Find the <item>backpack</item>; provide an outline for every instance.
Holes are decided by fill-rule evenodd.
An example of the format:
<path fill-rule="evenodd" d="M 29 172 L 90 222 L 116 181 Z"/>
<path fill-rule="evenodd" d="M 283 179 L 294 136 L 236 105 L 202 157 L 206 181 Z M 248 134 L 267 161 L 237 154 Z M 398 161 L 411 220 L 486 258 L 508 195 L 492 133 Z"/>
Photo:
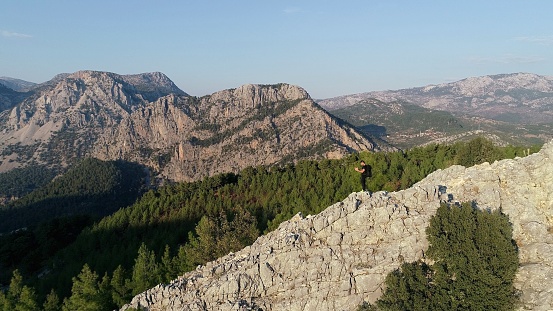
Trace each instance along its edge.
<path fill-rule="evenodd" d="M 365 172 L 362 174 L 367 177 L 372 177 L 372 167 L 368 164 L 366 164 L 365 167 Z"/>

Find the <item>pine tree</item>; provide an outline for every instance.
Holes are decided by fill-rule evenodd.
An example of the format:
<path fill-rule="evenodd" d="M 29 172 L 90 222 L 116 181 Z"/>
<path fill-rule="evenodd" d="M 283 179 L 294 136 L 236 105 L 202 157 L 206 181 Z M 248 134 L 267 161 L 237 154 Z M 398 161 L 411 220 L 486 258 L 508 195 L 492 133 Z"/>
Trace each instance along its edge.
<path fill-rule="evenodd" d="M 145 290 L 160 282 L 160 278 L 158 274 L 159 271 L 154 252 L 149 250 L 146 245 L 142 243 L 138 251 L 138 255 L 135 260 L 135 264 L 133 268 L 132 275 L 132 291 L 133 295 L 139 294 Z"/>
<path fill-rule="evenodd" d="M 123 267 L 120 264 L 114 271 L 111 280 L 112 296 L 112 300 L 116 306 L 120 307 L 126 303 L 132 298 L 132 294 L 131 290 L 128 286 L 130 282 L 125 277 L 126 273 Z"/>
<path fill-rule="evenodd" d="M 451 310 L 512 310 L 515 299 L 515 291 L 512 285 L 518 266 L 518 258 L 517 249 L 512 237 L 512 229 L 507 216 L 497 211 L 491 212 L 479 210 L 466 203 L 461 207 L 443 205 L 439 208 L 435 216 L 431 220 L 430 225 L 427 229 L 428 240 L 430 245 L 427 254 L 437 262 L 433 265 L 435 272 L 434 281 L 438 284 L 443 284 L 442 288 L 435 293 L 442 306 Z"/>
<path fill-rule="evenodd" d="M 59 298 L 55 291 L 52 289 L 50 293 L 48 294 L 44 303 L 43 306 L 44 311 L 60 311 L 61 309 Z"/>
<path fill-rule="evenodd" d="M 37 311 L 40 309 L 38 304 L 36 300 L 36 295 L 35 291 L 27 286 L 24 286 L 21 291 L 19 298 L 16 303 L 15 306 L 15 311 Z"/>
<path fill-rule="evenodd" d="M 89 266 L 85 264 L 79 275 L 73 278 L 72 295 L 64 300 L 62 311 L 95 311 L 110 310 L 111 303 L 106 300 L 106 296 L 98 282 L 98 275 L 91 270 Z"/>
<path fill-rule="evenodd" d="M 398 269 L 389 274 L 386 278 L 386 286 L 394 291 L 387 291 L 385 295 L 378 301 L 377 305 L 384 310 L 411 311 L 429 310 L 432 302 L 431 283 L 431 268 L 423 262 L 405 263 Z"/>
<path fill-rule="evenodd" d="M 167 282 L 174 278 L 177 274 L 177 272 L 175 268 L 175 264 L 172 257 L 171 258 L 170 247 L 166 244 L 165 249 L 163 255 L 161 259 L 161 263 L 159 267 L 160 271 L 159 275 L 160 274 L 162 282 Z"/>
<path fill-rule="evenodd" d="M 6 294 L 0 291 L 1 295 L 0 296 L 0 306 L 2 307 L 2 311 L 11 311 L 15 309 L 16 304 L 20 297 L 23 288 L 22 281 L 22 277 L 18 270 L 13 270 L 12 276 L 8 290 Z"/>
<path fill-rule="evenodd" d="M 461 207 L 442 205 L 431 219 L 430 224 L 426 231 L 429 243 L 427 255 L 434 262 L 431 267 L 421 263 L 406 264 L 386 277 L 386 290 L 377 303 L 378 307 L 385 310 L 514 310 L 516 299 L 513 283 L 518 265 L 517 248 L 512 238 L 512 229 L 507 216 L 498 211 L 482 211 L 465 202 Z"/>

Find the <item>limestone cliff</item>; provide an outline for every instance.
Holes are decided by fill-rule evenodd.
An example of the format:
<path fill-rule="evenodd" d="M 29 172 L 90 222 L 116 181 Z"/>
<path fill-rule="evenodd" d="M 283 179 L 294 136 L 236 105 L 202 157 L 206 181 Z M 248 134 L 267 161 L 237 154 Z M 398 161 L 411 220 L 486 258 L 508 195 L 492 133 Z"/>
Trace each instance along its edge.
<path fill-rule="evenodd" d="M 248 166 L 278 164 L 308 158 L 339 157 L 352 151 L 385 149 L 343 122 L 331 116 L 318 106 L 302 88 L 286 84 L 270 85 L 246 85 L 199 98 L 188 95 L 176 87 L 171 80 L 161 73 L 126 75 L 93 71 L 80 71 L 72 74 L 60 74 L 50 81 L 35 87 L 28 97 L 13 108 L 0 113 L 0 172 L 34 163 L 63 167 L 83 157 L 95 157 L 107 160 L 120 159 L 137 162 L 148 166 L 161 177 L 178 181 L 188 181 L 223 172 L 235 172 Z"/>
<path fill-rule="evenodd" d="M 133 112 L 116 127 L 108 130 L 96 143 L 93 155 L 103 159 L 123 158 L 144 163 L 161 171 L 162 176 L 170 179 L 191 181 L 207 175 L 231 171 L 236 172 L 248 166 L 277 164 L 304 158 L 339 157 L 356 150 L 377 150 L 381 148 L 346 124 L 342 124 L 315 104 L 303 89 L 288 84 L 272 85 L 249 85 L 222 91 L 201 98 L 172 96 L 166 96 Z"/>
<path fill-rule="evenodd" d="M 69 162 L 81 157 L 90 156 L 90 147 L 106 128 L 117 126 L 119 122 L 137 108 L 146 105 L 149 101 L 172 93 L 186 95 L 166 77 L 159 73 L 123 76 L 112 73 L 91 71 L 80 71 L 75 73 L 58 75 L 50 81 L 35 87 L 24 100 L 12 109 L 0 112 L 0 136 L 1 146 L 0 171 L 6 171 L 17 166 L 24 166 L 30 163 L 64 166 Z M 145 80 L 151 82 L 147 88 Z"/>
<path fill-rule="evenodd" d="M 318 215 L 305 217 L 297 215 L 289 221 L 282 223 L 278 229 L 257 239 L 253 245 L 202 266 L 168 284 L 161 284 L 135 297 L 123 310 L 134 307 L 152 310 L 354 310 L 363 300 L 373 302 L 381 295 L 385 276 L 402 263 L 423 259 L 427 244 L 425 229 L 441 202 L 474 201 L 483 209 L 500 209 L 509 216 L 513 226 L 513 234 L 519 248 L 520 265 L 515 285 L 521 292 L 521 310 L 551 310 L 553 306 L 553 181 L 553 141 L 537 153 L 528 157 L 483 164 L 468 168 L 457 166 L 435 172 L 409 189 L 393 193 L 377 192 L 371 197 L 363 193 L 353 193 L 342 202 L 334 204 Z"/>

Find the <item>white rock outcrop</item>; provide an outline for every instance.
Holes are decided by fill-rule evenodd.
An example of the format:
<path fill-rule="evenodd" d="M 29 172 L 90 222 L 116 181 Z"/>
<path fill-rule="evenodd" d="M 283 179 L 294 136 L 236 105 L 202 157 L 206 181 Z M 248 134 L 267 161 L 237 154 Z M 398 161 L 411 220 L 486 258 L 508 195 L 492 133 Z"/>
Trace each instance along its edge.
<path fill-rule="evenodd" d="M 161 284 L 135 297 L 132 302 L 121 309 L 138 308 L 146 310 L 354 310 L 363 301 L 373 302 L 381 295 L 386 275 L 402 263 L 423 259 L 428 245 L 425 230 L 441 202 L 475 201 L 481 209 L 500 209 L 510 217 L 514 236 L 519 248 L 520 265 L 515 285 L 521 292 L 521 310 L 553 310 L 553 142 L 545 145 L 540 152 L 527 157 L 501 161 L 491 164 L 486 163 L 469 168 L 455 166 L 435 172 L 409 189 L 393 193 L 377 192 L 370 196 L 364 193 L 354 193 L 344 200 L 329 207 L 318 215 L 305 217 L 297 215 L 289 221 L 282 223 L 278 229 L 257 239 L 253 245 L 197 268 L 168 284 Z"/>

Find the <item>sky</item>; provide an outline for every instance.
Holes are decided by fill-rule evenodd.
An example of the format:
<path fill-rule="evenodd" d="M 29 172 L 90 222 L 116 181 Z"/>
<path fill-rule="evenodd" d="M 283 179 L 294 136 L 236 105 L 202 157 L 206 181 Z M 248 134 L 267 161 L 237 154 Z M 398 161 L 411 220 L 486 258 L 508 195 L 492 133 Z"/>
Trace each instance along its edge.
<path fill-rule="evenodd" d="M 302 86 L 315 100 L 372 91 L 392 90 L 452 82 L 476 76 L 522 72 L 553 76 L 553 0 L 465 0 L 461 1 L 391 0 L 328 1 L 324 0 L 217 0 L 131 0 L 2 0 L 0 7 L 0 75 L 40 83 L 50 80 L 57 74 L 88 70 L 108 71 L 120 74 L 133 74 L 158 71 L 164 73 L 181 89 L 191 95 L 200 96 L 250 83 L 267 84 L 286 83 Z"/>

